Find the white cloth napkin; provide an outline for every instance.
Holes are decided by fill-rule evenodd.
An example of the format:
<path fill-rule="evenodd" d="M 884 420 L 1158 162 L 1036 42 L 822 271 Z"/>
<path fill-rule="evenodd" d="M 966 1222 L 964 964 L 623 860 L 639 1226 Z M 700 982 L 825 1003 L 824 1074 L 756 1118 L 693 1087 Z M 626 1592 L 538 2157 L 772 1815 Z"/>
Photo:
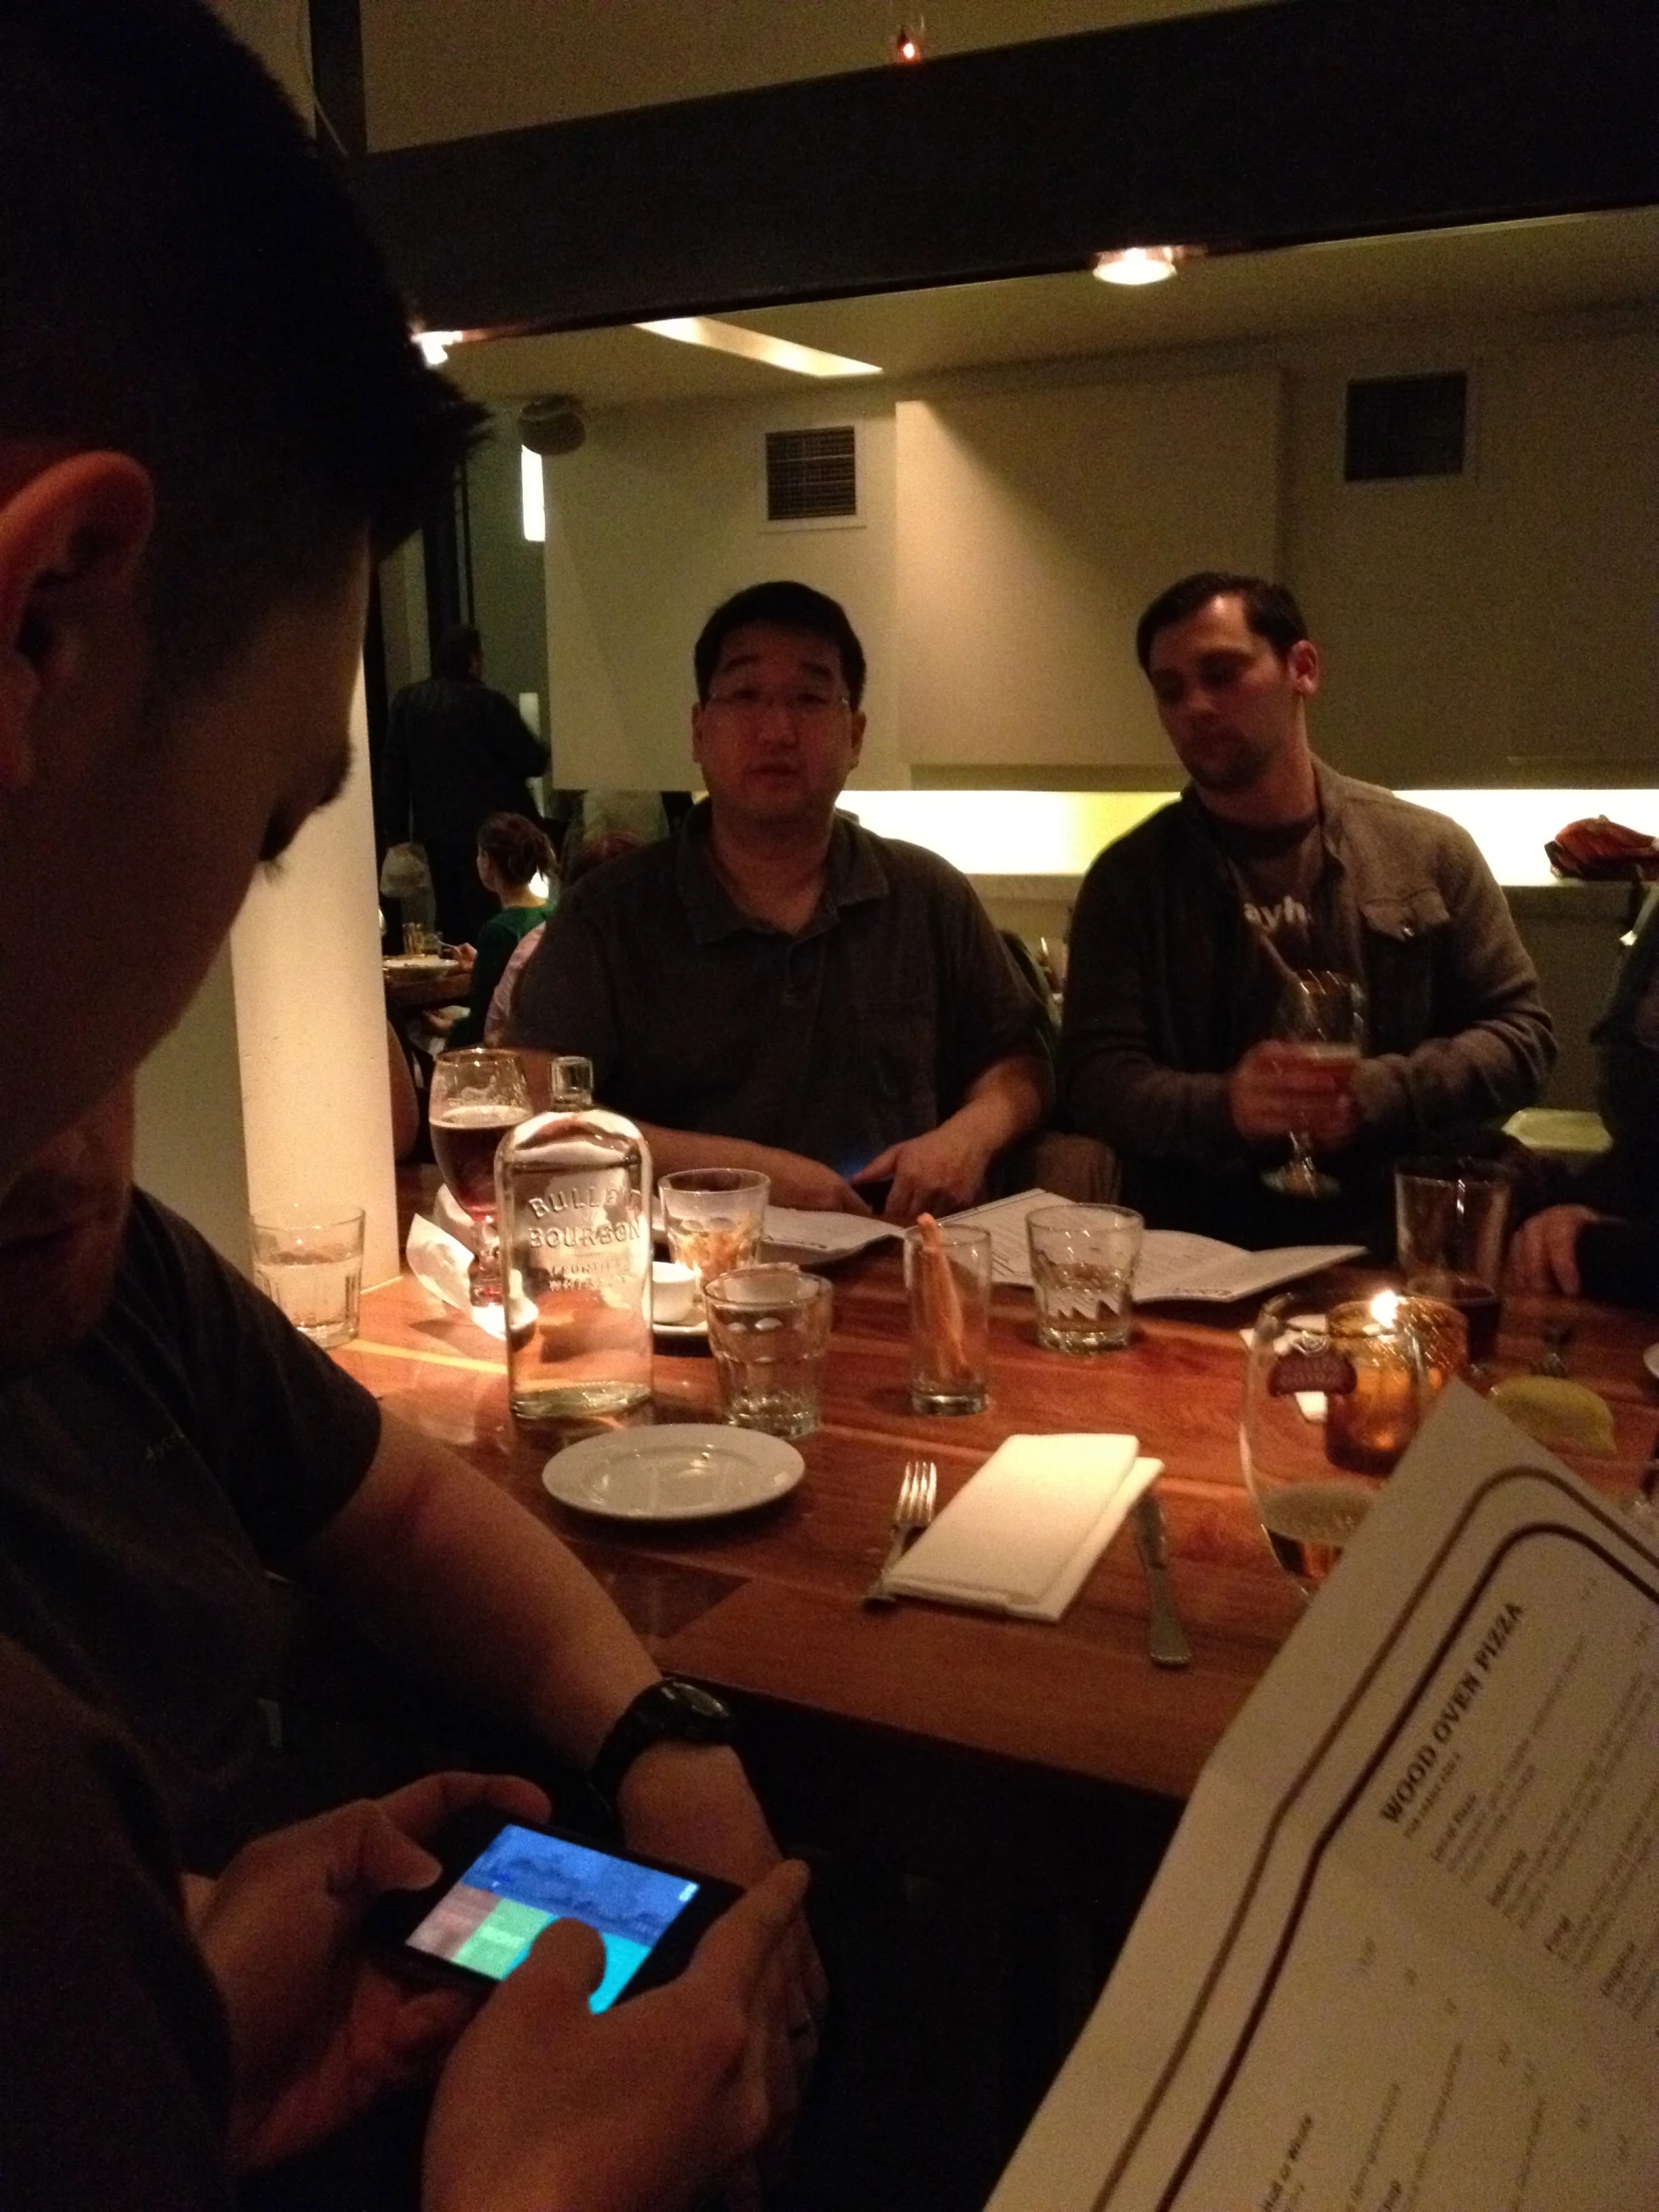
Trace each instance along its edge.
<path fill-rule="evenodd" d="M 505 1321 L 501 1306 L 471 1307 L 468 1273 L 473 1255 L 466 1245 L 418 1214 L 412 1220 L 405 1247 L 405 1259 L 416 1280 L 441 1301 L 465 1314 L 484 1334 L 500 1341 L 505 1339 Z"/>
<path fill-rule="evenodd" d="M 920 1535 L 888 1580 L 888 1587 L 905 1595 L 985 1608 L 1025 1618 L 1055 1621 L 1061 1617 L 1135 1501 L 1161 1470 L 1162 1461 L 1139 1457 L 1137 1439 L 1124 1434 L 1011 1435 Z"/>

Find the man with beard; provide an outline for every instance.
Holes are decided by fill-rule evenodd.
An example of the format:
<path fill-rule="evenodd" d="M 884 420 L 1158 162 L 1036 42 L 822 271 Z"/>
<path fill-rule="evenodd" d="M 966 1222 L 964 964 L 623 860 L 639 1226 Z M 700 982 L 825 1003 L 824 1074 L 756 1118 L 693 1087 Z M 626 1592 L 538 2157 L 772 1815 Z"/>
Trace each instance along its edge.
<path fill-rule="evenodd" d="M 1553 1058 L 1553 1034 L 1534 972 L 1499 889 L 1470 837 L 1450 821 L 1332 770 L 1311 753 L 1306 710 L 1320 683 L 1320 657 L 1292 593 L 1259 577 L 1205 571 L 1170 586 L 1142 615 L 1135 644 L 1164 728 L 1191 781 L 1180 799 L 1103 851 L 1083 882 L 1070 937 L 1060 1082 L 1062 1125 L 1106 1141 L 1121 1161 L 1124 1200 L 1155 1225 L 1215 1235 L 1250 1248 L 1351 1237 L 1391 1252 L 1389 1171 L 1406 1150 L 1467 1146 L 1538 1095 Z M 1291 971 L 1336 970 L 1362 987 L 1367 1040 L 1350 1088 L 1340 1091 L 1274 1032 Z M 1261 1171 L 1285 1156 L 1292 1131 L 1306 1133 L 1341 1181 L 1338 1196 L 1307 1200 L 1266 1189 Z"/>

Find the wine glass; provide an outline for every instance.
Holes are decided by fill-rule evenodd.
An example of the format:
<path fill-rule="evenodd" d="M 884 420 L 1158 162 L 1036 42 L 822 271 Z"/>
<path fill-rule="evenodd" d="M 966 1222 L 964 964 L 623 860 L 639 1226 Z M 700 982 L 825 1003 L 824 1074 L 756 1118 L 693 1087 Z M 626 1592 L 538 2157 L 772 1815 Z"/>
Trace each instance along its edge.
<path fill-rule="evenodd" d="M 1295 1045 L 1310 1075 L 1317 1073 L 1334 1098 L 1351 1087 L 1364 1046 L 1364 992 L 1354 978 L 1334 970 L 1288 971 L 1274 1035 Z M 1301 1200 L 1337 1196 L 1342 1188 L 1337 1178 L 1321 1170 L 1313 1159 L 1309 1132 L 1291 1131 L 1291 1159 L 1263 1173 L 1262 1181 L 1273 1191 Z"/>
<path fill-rule="evenodd" d="M 500 1305 L 502 1298 L 494 1171 L 496 1151 L 503 1135 L 531 1115 L 533 1108 L 524 1070 L 512 1052 L 482 1048 L 445 1052 L 434 1064 L 430 1092 L 429 1123 L 435 1158 L 447 1188 L 478 1228 L 478 1250 L 469 1270 L 469 1295 L 474 1306 Z"/>
<path fill-rule="evenodd" d="M 1407 1301 L 1388 1291 L 1370 1301 L 1347 1300 L 1322 1310 L 1293 1291 L 1263 1307 L 1250 1337 L 1240 1434 L 1242 1468 L 1252 1504 L 1279 1564 L 1310 1598 L 1329 1575 L 1414 1432 L 1443 1377 L 1432 1367 L 1427 1325 Z"/>

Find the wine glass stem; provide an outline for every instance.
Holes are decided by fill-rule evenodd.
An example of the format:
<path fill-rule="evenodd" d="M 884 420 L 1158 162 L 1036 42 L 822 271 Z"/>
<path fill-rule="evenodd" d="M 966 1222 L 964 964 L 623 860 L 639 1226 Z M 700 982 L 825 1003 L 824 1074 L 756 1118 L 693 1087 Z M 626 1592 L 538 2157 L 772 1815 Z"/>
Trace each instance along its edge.
<path fill-rule="evenodd" d="M 499 1243 L 494 1214 L 478 1218 L 479 1251 L 470 1266 L 468 1276 L 471 1302 L 474 1306 L 500 1304 L 503 1296 L 500 1263 Z"/>

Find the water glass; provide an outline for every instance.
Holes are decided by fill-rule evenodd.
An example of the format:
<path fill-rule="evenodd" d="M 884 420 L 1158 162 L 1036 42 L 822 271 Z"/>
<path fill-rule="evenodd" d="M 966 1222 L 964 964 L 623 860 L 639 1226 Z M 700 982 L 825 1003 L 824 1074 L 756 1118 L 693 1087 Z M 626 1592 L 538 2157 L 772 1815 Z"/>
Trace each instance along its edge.
<path fill-rule="evenodd" d="M 1143 1217 L 1130 1209 L 1110 1205 L 1068 1204 L 1038 1209 L 1027 1217 L 1027 1236 L 1035 1301 L 1038 1343 L 1048 1348 L 1077 1355 L 1126 1348 L 1132 1334 L 1132 1287 L 1144 1230 Z"/>
<path fill-rule="evenodd" d="M 716 1364 L 725 1418 L 732 1423 L 789 1438 L 807 1435 L 819 1427 L 824 1368 L 829 1345 L 832 1302 L 830 1282 L 792 1265 L 744 1265 L 709 1281 L 704 1292 L 710 1344 Z"/>
<path fill-rule="evenodd" d="M 362 1207 L 285 1205 L 258 1209 L 250 1218 L 256 1283 L 302 1335 L 323 1350 L 343 1344 L 358 1334 L 365 1217 Z"/>
<path fill-rule="evenodd" d="M 940 1224 L 925 1217 L 904 1235 L 904 1273 L 909 1305 L 911 1405 L 917 1412 L 950 1414 L 979 1412 L 989 1403 L 988 1348 L 992 1255 L 989 1231 L 964 1225 Z"/>
<path fill-rule="evenodd" d="M 657 1179 L 672 1259 L 694 1270 L 699 1310 L 707 1284 L 755 1262 L 759 1256 L 771 1180 L 760 1171 L 713 1168 L 672 1172 Z"/>
<path fill-rule="evenodd" d="M 1397 1260 L 1408 1294 L 1444 1302 L 1460 1312 L 1467 1326 L 1469 1359 L 1478 1370 L 1495 1356 L 1501 1311 L 1501 1286 L 1512 1182 L 1501 1163 L 1468 1157 L 1418 1157 L 1399 1162 L 1395 1174 Z"/>

